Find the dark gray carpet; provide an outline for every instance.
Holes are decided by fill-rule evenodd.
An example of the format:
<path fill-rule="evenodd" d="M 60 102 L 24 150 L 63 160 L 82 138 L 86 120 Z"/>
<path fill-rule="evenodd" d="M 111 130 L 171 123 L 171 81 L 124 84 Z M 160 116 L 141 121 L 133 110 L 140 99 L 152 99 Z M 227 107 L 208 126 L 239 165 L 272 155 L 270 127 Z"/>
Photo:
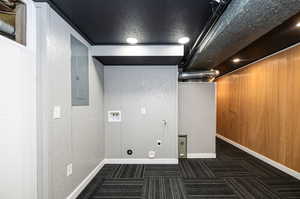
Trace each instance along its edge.
<path fill-rule="evenodd" d="M 105 165 L 77 199 L 201 199 L 224 198 L 231 199 L 235 198 L 256 199 L 293 199 L 300 198 L 300 181 L 261 161 L 250 155 L 227 143 L 217 139 L 217 159 L 188 159 L 180 160 L 179 165 Z"/>

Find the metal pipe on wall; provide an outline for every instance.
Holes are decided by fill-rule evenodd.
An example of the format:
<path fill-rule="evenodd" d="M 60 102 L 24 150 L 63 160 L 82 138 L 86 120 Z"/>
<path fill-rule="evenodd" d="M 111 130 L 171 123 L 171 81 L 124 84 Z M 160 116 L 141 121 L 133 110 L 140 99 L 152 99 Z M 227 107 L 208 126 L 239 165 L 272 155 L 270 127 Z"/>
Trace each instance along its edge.
<path fill-rule="evenodd" d="M 232 0 L 212 0 L 212 3 L 213 1 L 215 5 L 217 4 L 216 8 L 213 9 L 213 13 L 207 24 L 205 26 L 201 33 L 198 36 L 195 42 L 192 47 L 189 51 L 187 55 L 185 56 L 183 61 L 180 66 L 184 68 L 188 66 L 190 64 L 191 60 L 195 54 L 201 42 L 214 26 L 222 15 L 224 11 L 230 2 Z"/>
<path fill-rule="evenodd" d="M 219 75 L 219 71 L 217 70 L 210 70 L 206 71 L 190 72 L 180 72 L 178 76 L 178 79 L 181 81 L 192 80 L 196 80 L 211 81 L 209 80 L 213 79 Z"/>
<path fill-rule="evenodd" d="M 5 7 L 12 9 L 14 9 L 16 5 L 16 3 L 10 0 L 0 0 L 0 4 L 1 2 L 4 6 L 5 4 Z"/>

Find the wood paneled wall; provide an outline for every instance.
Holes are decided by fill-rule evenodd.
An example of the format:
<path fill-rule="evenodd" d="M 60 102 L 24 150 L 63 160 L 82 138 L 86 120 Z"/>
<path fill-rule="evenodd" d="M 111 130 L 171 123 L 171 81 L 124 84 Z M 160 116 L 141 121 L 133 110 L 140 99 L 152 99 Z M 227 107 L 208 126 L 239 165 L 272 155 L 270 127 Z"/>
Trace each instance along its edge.
<path fill-rule="evenodd" d="M 299 45 L 264 60 L 222 77 L 217 80 L 217 133 L 257 152 L 296 171 L 300 172 L 300 45 Z"/>

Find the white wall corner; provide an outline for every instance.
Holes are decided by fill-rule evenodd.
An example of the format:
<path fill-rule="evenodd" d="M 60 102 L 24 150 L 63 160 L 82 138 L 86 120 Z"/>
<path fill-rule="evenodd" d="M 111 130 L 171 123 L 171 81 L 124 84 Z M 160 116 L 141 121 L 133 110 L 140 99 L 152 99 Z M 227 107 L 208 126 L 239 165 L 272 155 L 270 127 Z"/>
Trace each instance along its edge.
<path fill-rule="evenodd" d="M 300 180 L 300 173 L 294 170 L 289 168 L 286 166 L 274 161 L 274 160 L 269 159 L 269 158 L 254 151 L 233 141 L 219 134 L 217 134 L 217 137 L 230 144 L 231 144 L 236 147 L 244 151 L 257 158 L 274 167 L 296 178 Z"/>
<path fill-rule="evenodd" d="M 66 199 L 76 199 L 80 194 L 86 187 L 97 174 L 103 167 L 105 164 L 105 160 L 102 160 L 92 172 L 78 185 L 75 189 Z"/>
<path fill-rule="evenodd" d="M 190 159 L 197 158 L 216 158 L 216 153 L 188 153 L 187 156 L 187 158 L 192 158 Z"/>

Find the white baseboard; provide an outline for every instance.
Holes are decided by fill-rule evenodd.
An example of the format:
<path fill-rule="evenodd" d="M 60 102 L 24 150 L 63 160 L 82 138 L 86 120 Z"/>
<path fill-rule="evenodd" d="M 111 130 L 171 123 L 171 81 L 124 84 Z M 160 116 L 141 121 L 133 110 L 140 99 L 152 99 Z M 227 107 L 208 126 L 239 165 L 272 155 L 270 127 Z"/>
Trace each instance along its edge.
<path fill-rule="evenodd" d="M 178 164 L 178 159 L 105 159 L 105 164 Z"/>
<path fill-rule="evenodd" d="M 233 141 L 221 135 L 217 134 L 217 137 L 227 142 L 244 151 L 265 162 L 278 169 L 300 180 L 300 173 L 281 164 L 272 160 L 267 157 L 256 152 Z"/>
<path fill-rule="evenodd" d="M 79 195 L 85 188 L 96 175 L 101 169 L 105 164 L 105 160 L 104 160 L 102 161 L 101 161 L 97 167 L 81 182 L 75 189 L 66 199 L 76 199 Z"/>
<path fill-rule="evenodd" d="M 187 156 L 187 158 L 216 158 L 216 154 L 214 153 L 188 153 Z"/>

